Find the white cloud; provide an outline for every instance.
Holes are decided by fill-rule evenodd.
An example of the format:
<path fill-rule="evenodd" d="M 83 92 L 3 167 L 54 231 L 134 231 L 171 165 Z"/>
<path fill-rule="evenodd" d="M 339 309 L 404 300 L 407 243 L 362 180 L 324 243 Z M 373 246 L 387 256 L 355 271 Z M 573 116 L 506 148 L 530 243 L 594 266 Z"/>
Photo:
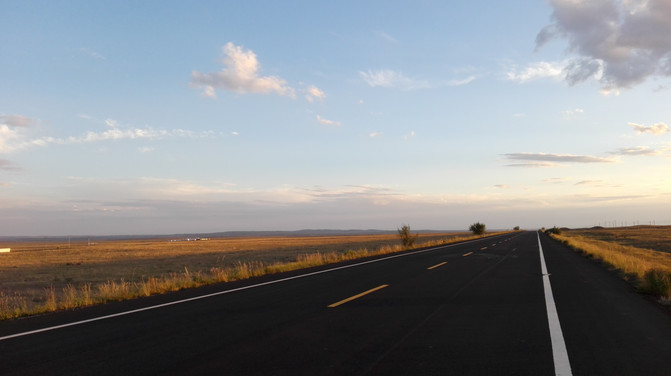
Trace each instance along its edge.
<path fill-rule="evenodd" d="M 459 86 L 466 85 L 470 83 L 476 79 L 476 76 L 470 76 L 466 78 L 459 80 L 453 80 L 449 81 L 447 85 L 450 86 Z"/>
<path fill-rule="evenodd" d="M 425 89 L 430 87 L 429 83 L 422 80 L 418 80 L 406 77 L 402 73 L 391 70 L 383 70 L 373 71 L 369 70 L 368 72 L 359 72 L 359 75 L 369 86 L 374 87 L 395 88 L 405 90 Z"/>
<path fill-rule="evenodd" d="M 16 149 L 22 138 L 22 134 L 19 129 L 11 128 L 5 124 L 0 124 L 0 153 L 8 153 Z"/>
<path fill-rule="evenodd" d="M 403 90 L 415 90 L 428 89 L 442 87 L 450 87 L 467 85 L 477 79 L 477 76 L 471 75 L 462 79 L 456 79 L 440 83 L 434 82 L 432 83 L 426 80 L 422 80 L 408 77 L 400 72 L 392 70 L 369 70 L 366 72 L 360 71 L 359 75 L 362 80 L 371 87 L 379 87 Z"/>
<path fill-rule="evenodd" d="M 292 87 L 288 86 L 285 80 L 276 76 L 259 76 L 260 65 L 254 52 L 250 50 L 244 50 L 241 46 L 237 46 L 230 42 L 221 49 L 224 55 L 223 61 L 224 67 L 221 71 L 212 73 L 202 73 L 198 71 L 193 71 L 191 77 L 191 85 L 202 88 L 205 96 L 212 97 L 216 96 L 215 89 L 221 89 L 233 91 L 242 94 L 251 93 L 266 94 L 275 93 L 282 96 L 295 97 L 295 91 Z"/>
<path fill-rule="evenodd" d="M 634 86 L 653 76 L 671 77 L 671 2 L 667 0 L 648 0 L 644 1 L 624 0 L 600 0 L 588 1 L 566 0 L 551 0 L 549 4 L 553 7 L 552 22 L 538 33 L 536 40 L 537 49 L 554 39 L 559 37 L 568 41 L 568 51 L 577 55 L 564 68 L 566 82 L 572 85 L 594 78 L 599 81 L 606 92 Z"/>
<path fill-rule="evenodd" d="M 341 123 L 336 121 L 330 120 L 323 118 L 319 115 L 317 115 L 317 121 L 322 124 L 326 125 L 341 126 Z"/>
<path fill-rule="evenodd" d="M 669 126 L 664 123 L 657 123 L 651 126 L 646 126 L 630 122 L 628 125 L 632 126 L 638 135 L 639 134 L 646 133 L 650 133 L 654 135 L 660 135 L 669 132 Z"/>
<path fill-rule="evenodd" d="M 320 89 L 313 85 L 314 86 L 310 86 L 307 90 L 307 93 L 305 97 L 307 101 L 312 103 L 316 100 L 322 100 L 326 98 L 326 94 Z"/>
<path fill-rule="evenodd" d="M 213 133 L 208 131 L 204 132 L 196 132 L 180 129 L 167 130 L 161 129 L 127 127 L 123 126 L 113 119 L 106 119 L 104 122 L 108 129 L 99 132 L 91 131 L 79 136 L 59 137 L 54 137 L 48 136 L 30 139 L 25 133 L 20 132 L 20 128 L 12 129 L 5 124 L 0 125 L 0 153 L 7 153 L 24 150 L 33 147 L 45 147 L 51 145 L 62 145 L 81 144 L 106 141 L 133 140 L 150 140 L 161 139 L 167 137 L 190 138 L 207 138 L 212 137 Z"/>
<path fill-rule="evenodd" d="M 66 138 L 47 138 L 43 139 L 49 143 L 60 144 L 74 144 L 94 142 L 109 140 L 120 140 L 127 139 L 131 140 L 142 139 L 156 139 L 180 132 L 179 130 L 170 131 L 161 130 L 134 128 L 124 129 L 114 128 L 101 132 L 96 132 L 88 131 L 85 135 L 77 137 L 73 136 Z"/>
<path fill-rule="evenodd" d="M 566 65 L 566 62 L 537 62 L 528 65 L 527 67 L 521 68 L 516 66 L 509 68 L 506 77 L 509 80 L 521 83 L 525 83 L 536 80 L 550 78 L 548 79 L 562 80 L 565 76 L 564 69 Z"/>
<path fill-rule="evenodd" d="M 146 147 L 142 147 L 138 148 L 138 151 L 141 153 L 149 153 L 155 151 L 155 148 L 151 147 L 150 147 L 144 146 Z"/>
<path fill-rule="evenodd" d="M 579 114 L 583 114 L 584 112 L 584 110 L 580 108 L 575 108 L 577 109 L 570 109 L 562 111 L 561 112 L 562 117 L 566 119 L 570 119 Z"/>
<path fill-rule="evenodd" d="M 216 92 L 214 87 L 209 85 L 207 85 L 203 87 L 203 90 L 202 95 L 209 98 L 216 98 Z"/>
<path fill-rule="evenodd" d="M 403 136 L 403 139 L 406 140 L 410 139 L 411 138 L 415 137 L 416 134 L 415 131 L 411 131 L 410 133 Z"/>
<path fill-rule="evenodd" d="M 119 122 L 113 119 L 107 119 L 104 121 L 105 125 L 106 125 L 111 128 L 118 128 L 119 126 Z"/>
<path fill-rule="evenodd" d="M 369 135 L 370 138 L 374 138 L 382 136 L 384 134 L 381 132 L 371 132 Z"/>

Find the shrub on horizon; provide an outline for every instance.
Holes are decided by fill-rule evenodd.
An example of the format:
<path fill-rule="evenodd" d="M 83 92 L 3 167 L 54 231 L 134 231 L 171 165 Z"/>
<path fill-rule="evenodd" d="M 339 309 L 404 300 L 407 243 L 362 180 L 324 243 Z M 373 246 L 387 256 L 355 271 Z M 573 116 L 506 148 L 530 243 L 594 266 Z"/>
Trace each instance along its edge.
<path fill-rule="evenodd" d="M 469 227 L 469 231 L 473 232 L 474 235 L 482 235 L 485 233 L 486 229 L 486 225 L 482 223 L 478 222 L 476 222 Z"/>
<path fill-rule="evenodd" d="M 418 238 L 418 234 L 411 234 L 410 227 L 409 225 L 403 225 L 401 228 L 397 229 L 403 246 L 408 248 L 412 246 L 417 238 Z"/>
<path fill-rule="evenodd" d="M 561 229 L 555 226 L 551 228 L 543 231 L 548 234 L 553 234 L 560 235 L 561 233 Z"/>

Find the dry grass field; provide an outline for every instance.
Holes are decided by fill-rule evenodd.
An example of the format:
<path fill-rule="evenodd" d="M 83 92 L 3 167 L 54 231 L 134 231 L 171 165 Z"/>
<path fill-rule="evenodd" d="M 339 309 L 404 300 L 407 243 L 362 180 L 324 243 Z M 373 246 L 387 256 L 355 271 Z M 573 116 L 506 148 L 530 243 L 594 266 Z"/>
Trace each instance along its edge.
<path fill-rule="evenodd" d="M 567 234 L 581 236 L 592 239 L 618 243 L 618 244 L 654 250 L 664 252 L 671 253 L 671 226 L 633 226 L 629 227 L 604 228 L 582 229 L 578 229 L 566 231 Z"/>
<path fill-rule="evenodd" d="M 171 241 L 164 239 L 113 241 L 100 241 L 95 244 L 73 243 L 46 244 L 42 242 L 29 242 L 0 245 L 11 248 L 11 253 L 0 253 L 0 319 L 4 319 L 60 309 L 67 309 L 110 301 L 126 299 L 212 283 L 247 278 L 258 275 L 290 270 L 376 254 L 387 253 L 402 250 L 398 234 L 383 235 L 233 238 L 224 238 L 195 241 Z M 471 237 L 469 233 L 443 233 L 439 234 L 420 234 L 416 246 L 447 243 Z"/>
<path fill-rule="evenodd" d="M 621 271 L 626 279 L 635 284 L 641 292 L 657 296 L 666 304 L 671 303 L 671 226 L 635 226 L 633 227 L 580 229 L 572 230 L 563 230 L 560 235 L 552 235 L 557 239 L 584 253 L 589 256 L 600 260 L 608 265 Z"/>

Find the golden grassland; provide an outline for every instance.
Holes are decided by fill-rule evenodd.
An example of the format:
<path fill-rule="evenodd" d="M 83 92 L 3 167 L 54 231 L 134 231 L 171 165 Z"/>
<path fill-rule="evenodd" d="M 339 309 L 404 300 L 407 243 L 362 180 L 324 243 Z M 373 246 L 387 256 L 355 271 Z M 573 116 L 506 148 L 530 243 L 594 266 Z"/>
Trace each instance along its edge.
<path fill-rule="evenodd" d="M 231 281 L 369 256 L 402 251 L 398 234 L 384 235 L 230 238 L 174 242 L 164 239 L 113 241 L 101 241 L 95 244 L 70 244 L 18 243 L 1 245 L 12 248 L 12 252 L 0 254 L 0 320 L 64 309 L 68 309 L 156 294 L 213 283 Z M 468 233 L 441 233 L 437 234 L 420 234 L 415 247 L 444 244 L 475 238 Z"/>
<path fill-rule="evenodd" d="M 553 237 L 578 250 L 589 256 L 600 260 L 606 264 L 621 271 L 626 279 L 634 283 L 641 292 L 658 296 L 663 303 L 667 304 L 671 303 L 671 226 L 636 226 L 620 228 L 565 230 L 559 235 L 553 233 Z"/>
<path fill-rule="evenodd" d="M 615 242 L 619 244 L 654 250 L 664 252 L 671 253 L 671 226 L 632 226 L 630 227 L 602 228 L 582 229 L 574 229 L 567 231 L 571 236 L 579 235 L 587 238 L 611 242 Z"/>

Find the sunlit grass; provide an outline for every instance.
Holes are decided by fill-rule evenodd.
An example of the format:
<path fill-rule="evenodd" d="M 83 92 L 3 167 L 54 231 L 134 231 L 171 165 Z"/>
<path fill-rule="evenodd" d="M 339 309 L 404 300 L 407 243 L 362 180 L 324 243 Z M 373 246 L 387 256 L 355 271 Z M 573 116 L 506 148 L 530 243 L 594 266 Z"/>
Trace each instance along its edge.
<path fill-rule="evenodd" d="M 225 264 L 224 260 L 230 253 L 220 251 L 213 258 L 211 247 L 218 243 L 197 244 L 198 250 L 186 243 L 184 250 L 177 252 L 174 245 L 167 247 L 162 243 L 147 243 L 143 246 L 119 244 L 120 254 L 114 254 L 114 245 L 106 245 L 98 249 L 76 249 L 73 253 L 66 249 L 38 251 L 32 250 L 12 255 L 13 267 L 11 262 L 6 263 L 4 271 L 19 270 L 23 268 L 47 275 L 42 277 L 46 284 L 41 295 L 35 294 L 30 298 L 17 292 L 0 291 L 0 319 L 16 318 L 22 316 L 143 297 L 221 282 L 229 282 L 265 275 L 313 267 L 371 256 L 397 252 L 409 249 L 400 245 L 396 236 L 358 238 L 354 237 L 322 238 L 323 244 L 319 247 L 319 239 L 311 238 L 274 240 L 270 246 L 267 238 L 247 240 L 247 247 L 253 248 L 258 242 L 266 243 L 266 247 L 244 252 L 244 258 Z M 462 234 L 425 235 L 413 248 L 433 246 L 478 238 L 481 236 L 470 236 Z M 115 271 L 117 264 L 125 265 L 126 274 L 131 269 L 130 278 L 102 279 L 106 270 Z M 158 264 L 165 264 L 164 268 L 173 269 L 175 265 L 188 260 L 192 267 L 182 266 L 180 271 L 165 272 L 160 269 L 153 275 L 145 275 Z M 311 246 L 326 249 L 331 248 L 335 251 L 316 251 L 295 254 L 297 249 L 311 250 Z M 352 244 L 378 245 L 374 248 L 365 247 L 342 249 L 342 244 Z M 89 260 L 107 260 L 101 268 Z M 28 273 L 20 274 L 24 279 L 38 278 Z M 53 281 L 66 282 L 59 288 L 55 287 Z M 51 259 L 51 267 L 45 267 L 44 259 Z M 239 241 L 235 246 L 246 247 Z M 72 269 L 79 272 L 65 274 Z M 291 248 L 288 252 L 282 248 Z"/>
<path fill-rule="evenodd" d="M 617 243 L 623 245 L 628 245 L 636 247 L 671 253 L 671 226 L 631 226 L 629 227 L 599 228 L 585 229 L 574 229 L 567 231 L 567 235 L 580 235 L 590 239 L 600 240 Z"/>

